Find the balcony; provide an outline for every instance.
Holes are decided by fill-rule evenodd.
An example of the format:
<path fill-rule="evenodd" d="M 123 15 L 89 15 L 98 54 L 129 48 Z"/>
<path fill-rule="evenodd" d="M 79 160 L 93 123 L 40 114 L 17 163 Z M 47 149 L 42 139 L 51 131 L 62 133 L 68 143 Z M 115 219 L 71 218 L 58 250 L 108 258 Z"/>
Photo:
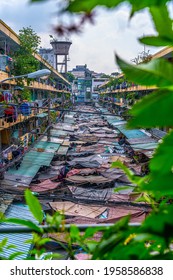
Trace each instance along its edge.
<path fill-rule="evenodd" d="M 6 120 L 5 116 L 0 117 L 0 131 L 4 130 L 5 129 L 13 126 L 17 124 L 27 120 L 33 117 L 36 117 L 37 115 L 38 114 L 46 112 L 49 109 L 47 108 L 43 108 L 45 109 L 39 108 L 32 108 L 30 114 L 26 116 L 22 114 L 18 114 L 17 118 L 14 120 L 13 118 L 13 121 L 9 122 L 7 122 L 7 118 Z"/>

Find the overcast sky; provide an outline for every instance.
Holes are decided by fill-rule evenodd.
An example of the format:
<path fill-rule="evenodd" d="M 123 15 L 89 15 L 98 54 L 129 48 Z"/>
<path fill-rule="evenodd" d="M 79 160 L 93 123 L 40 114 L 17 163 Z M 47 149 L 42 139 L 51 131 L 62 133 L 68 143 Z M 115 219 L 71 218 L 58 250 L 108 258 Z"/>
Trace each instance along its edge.
<path fill-rule="evenodd" d="M 106 11 L 106 9 L 100 8 L 94 25 L 87 24 L 84 29 L 83 33 L 79 35 L 71 35 L 72 44 L 70 50 L 70 60 L 68 63 L 68 70 L 70 70 L 78 64 L 87 64 L 89 69 L 98 72 L 103 72 L 109 74 L 118 70 L 114 58 L 115 52 L 128 61 L 136 57 L 136 56 L 145 49 L 140 43 L 139 45 L 137 38 L 143 35 L 150 35 L 155 33 L 151 19 L 147 11 L 139 12 L 129 23 L 129 7 L 126 5 L 122 5 L 118 9 Z M 41 38 L 41 46 L 51 48 L 49 34 L 56 35 L 53 31 L 53 24 L 55 27 L 57 20 L 57 0 L 50 0 L 42 4 L 28 4 L 30 0 L 0 0 L 0 18 L 18 34 L 18 31 L 24 27 L 31 26 Z M 156 52 L 159 49 L 148 47 L 147 50 L 149 49 L 151 54 Z"/>

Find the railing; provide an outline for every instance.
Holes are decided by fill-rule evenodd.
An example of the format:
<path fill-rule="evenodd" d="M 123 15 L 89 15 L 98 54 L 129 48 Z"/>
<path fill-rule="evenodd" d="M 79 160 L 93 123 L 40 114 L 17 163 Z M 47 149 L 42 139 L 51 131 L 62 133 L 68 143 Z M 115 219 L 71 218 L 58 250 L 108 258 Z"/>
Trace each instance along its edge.
<path fill-rule="evenodd" d="M 35 107 L 31 107 L 31 111 L 30 114 L 26 115 L 24 115 L 20 113 L 18 114 L 16 120 L 14 117 L 9 123 L 8 118 L 9 117 L 1 116 L 0 119 L 0 130 L 2 130 L 6 128 L 8 128 L 17 124 L 33 117 L 40 113 L 46 112 L 48 109 L 47 105 L 46 107 L 45 105 L 44 108 Z M 8 104 L 9 106 L 11 105 L 9 104 Z"/>

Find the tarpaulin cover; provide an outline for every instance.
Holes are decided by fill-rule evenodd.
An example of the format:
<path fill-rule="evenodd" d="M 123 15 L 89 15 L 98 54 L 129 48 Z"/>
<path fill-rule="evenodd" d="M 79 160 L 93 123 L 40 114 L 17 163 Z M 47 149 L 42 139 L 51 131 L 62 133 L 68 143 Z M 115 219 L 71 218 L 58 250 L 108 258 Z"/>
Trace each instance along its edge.
<path fill-rule="evenodd" d="M 99 184 L 111 182 L 114 180 L 111 178 L 106 178 L 102 176 L 97 176 L 91 175 L 85 176 L 76 175 L 66 178 L 66 181 L 73 183 L 80 184 L 84 183 Z"/>
<path fill-rule="evenodd" d="M 41 183 L 34 185 L 30 185 L 30 187 L 31 191 L 36 192 L 43 192 L 55 189 L 56 188 L 61 184 L 59 183 L 54 183 L 50 180 L 48 180 L 50 179 L 46 180 Z"/>
<path fill-rule="evenodd" d="M 67 177 L 68 177 L 78 174 L 83 175 L 87 175 L 96 173 L 97 169 L 93 168 L 85 168 L 81 169 L 73 169 L 68 172 L 66 176 Z"/>
<path fill-rule="evenodd" d="M 62 167 L 58 170 L 48 170 L 42 173 L 39 173 L 37 178 L 39 181 L 43 181 L 49 179 L 54 180 L 58 179 L 59 174 L 60 176 L 60 172 L 62 168 Z"/>
<path fill-rule="evenodd" d="M 75 198 L 78 198 L 92 200 L 109 201 L 128 201 L 129 199 L 129 195 L 125 195 L 115 194 L 114 192 L 114 188 L 110 188 L 99 190 L 92 188 L 84 188 L 72 186 L 68 186 L 69 189 L 72 193 Z"/>
<path fill-rule="evenodd" d="M 106 163 L 107 163 L 108 160 L 103 159 L 101 156 L 95 155 L 93 156 L 84 157 L 80 158 L 76 158 L 69 162 L 67 163 L 71 166 L 74 166 L 78 164 L 84 167 L 95 168 L 101 166 L 101 164 Z"/>
<path fill-rule="evenodd" d="M 56 211 L 58 211 L 65 214 L 65 215 L 74 216 L 82 216 L 91 218 L 95 218 L 97 217 L 104 212 L 107 208 L 108 207 L 96 206 L 86 205 L 71 203 L 73 202 L 50 202 L 50 206 Z"/>
<path fill-rule="evenodd" d="M 126 216 L 130 215 L 130 218 L 131 222 L 141 222 L 145 219 L 146 215 L 146 212 L 142 209 L 135 209 L 135 207 L 130 209 L 123 207 L 125 208 L 119 207 L 110 207 L 108 210 L 108 218 L 106 219 L 106 223 L 113 223 L 122 218 Z M 104 220 L 100 220 L 103 221 L 104 223 Z"/>

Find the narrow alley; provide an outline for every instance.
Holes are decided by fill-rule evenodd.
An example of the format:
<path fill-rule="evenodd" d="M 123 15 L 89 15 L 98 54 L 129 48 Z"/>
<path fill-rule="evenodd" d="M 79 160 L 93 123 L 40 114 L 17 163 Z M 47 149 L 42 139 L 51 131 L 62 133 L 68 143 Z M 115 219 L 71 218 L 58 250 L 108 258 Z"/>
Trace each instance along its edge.
<path fill-rule="evenodd" d="M 133 171 L 135 175 L 142 176 L 147 173 L 147 167 L 148 161 L 157 145 L 157 141 L 151 137 L 143 130 L 128 130 L 124 127 L 126 122 L 119 116 L 114 116 L 105 108 L 96 103 L 95 106 L 78 105 L 70 112 L 64 113 L 64 118 L 55 123 L 50 131 L 50 141 L 46 141 L 48 136 L 42 136 L 40 140 L 35 143 L 33 147 L 24 157 L 19 167 L 10 168 L 5 172 L 4 179 L 1 183 L 1 195 L 3 202 L 4 212 L 7 218 L 12 217 L 23 219 L 30 215 L 28 210 L 24 202 L 24 191 L 27 187 L 37 196 L 45 213 L 52 213 L 57 211 L 63 214 L 65 219 L 66 224 L 86 225 L 107 224 L 111 224 L 130 214 L 130 223 L 136 225 L 142 222 L 150 211 L 150 206 L 144 202 L 134 202 L 141 194 L 134 192 L 134 186 L 120 168 L 111 168 L 113 162 L 119 161 L 123 163 Z M 20 250 L 25 251 L 26 257 L 30 247 L 23 247 L 23 240 L 28 239 L 28 235 L 24 234 L 15 234 L 15 242 L 12 234 L 2 234 L 1 238 L 8 237 L 10 242 L 18 243 Z M 68 242 L 63 234 L 53 233 L 49 234 L 54 242 Z M 12 249 L 6 254 L 10 254 L 16 249 Z M 51 251 L 57 250 L 55 245 L 55 249 L 51 247 Z M 98 235 L 96 239 L 101 238 Z"/>

